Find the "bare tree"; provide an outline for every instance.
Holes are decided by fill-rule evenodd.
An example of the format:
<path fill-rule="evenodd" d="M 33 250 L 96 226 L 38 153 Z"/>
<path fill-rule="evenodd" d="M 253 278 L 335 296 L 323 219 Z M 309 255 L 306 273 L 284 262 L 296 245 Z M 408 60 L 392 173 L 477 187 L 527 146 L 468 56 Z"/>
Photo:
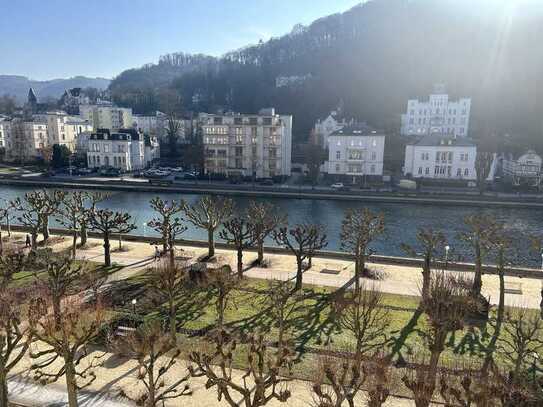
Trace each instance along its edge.
<path fill-rule="evenodd" d="M 72 258 L 75 260 L 77 248 L 77 239 L 83 223 L 85 223 L 87 214 L 85 204 L 86 193 L 84 192 L 77 191 L 68 194 L 63 200 L 63 204 L 59 209 L 59 217 L 58 222 L 69 230 L 72 235 Z"/>
<path fill-rule="evenodd" d="M 147 286 L 151 289 L 154 295 L 167 305 L 169 331 L 172 343 L 175 344 L 177 339 L 177 312 L 179 303 L 188 293 L 184 291 L 187 285 L 189 267 L 181 264 L 174 264 L 173 266 L 169 263 L 160 262 L 154 270 L 150 273 L 146 282 Z"/>
<path fill-rule="evenodd" d="M 106 267 L 111 266 L 110 241 L 113 234 L 118 234 L 120 235 L 128 233 L 137 227 L 132 222 L 132 217 L 128 213 L 120 212 L 115 212 L 105 209 L 98 209 L 89 214 L 89 225 L 91 229 L 101 234 L 104 242 L 104 263 Z"/>
<path fill-rule="evenodd" d="M 292 329 L 291 325 L 294 317 L 301 314 L 305 309 L 302 296 L 294 293 L 290 281 L 268 281 L 268 289 L 263 301 L 263 306 L 268 310 L 268 314 L 274 323 L 278 331 L 277 336 L 277 347 L 280 348 L 287 345 L 288 341 L 288 332 Z"/>
<path fill-rule="evenodd" d="M 209 272 L 207 279 L 207 284 L 213 291 L 215 307 L 217 315 L 217 326 L 220 330 L 224 328 L 225 313 L 230 301 L 232 298 L 231 293 L 239 284 L 239 282 L 232 272 L 230 266 L 226 265 Z"/>
<path fill-rule="evenodd" d="M 355 341 L 354 351 L 356 360 L 360 360 L 363 356 L 382 348 L 385 344 L 387 340 L 386 332 L 387 332 L 390 322 L 388 310 L 384 306 L 382 293 L 377 290 L 375 286 L 367 287 L 363 285 L 359 290 L 355 290 L 352 294 L 348 293 L 342 298 L 337 299 L 334 305 L 335 311 L 339 319 L 339 324 L 341 328 L 347 331 L 354 337 Z"/>
<path fill-rule="evenodd" d="M 499 398 L 500 388 L 499 384 L 491 377 L 482 377 L 479 372 L 472 370 L 467 370 L 459 377 L 456 375 L 442 372 L 439 379 L 440 383 L 439 392 L 445 402 L 445 406 L 476 407 L 492 407 L 498 405 L 500 402 Z"/>
<path fill-rule="evenodd" d="M 8 249 L 4 251 L 4 253 L 0 254 L 0 292 L 7 289 L 12 282 L 15 275 L 20 272 L 24 270 L 28 263 L 28 259 L 22 251 L 18 250 L 12 250 L 8 246 Z"/>
<path fill-rule="evenodd" d="M 492 239 L 499 229 L 499 226 L 492 216 L 481 214 L 474 214 L 465 218 L 465 223 L 468 229 L 458 235 L 459 239 L 469 246 L 473 252 L 475 264 L 475 270 L 473 281 L 473 286 L 471 291 L 473 299 L 479 299 L 481 294 L 483 269 L 484 263 L 492 247 Z"/>
<path fill-rule="evenodd" d="M 16 209 L 22 213 L 17 219 L 23 226 L 30 230 L 32 251 L 37 249 L 37 239 L 42 225 L 41 208 L 43 204 L 43 200 L 39 198 L 39 194 L 35 192 L 25 194 L 23 202 L 19 201 L 19 207 Z"/>
<path fill-rule="evenodd" d="M 417 233 L 417 239 L 419 247 L 414 248 L 406 244 L 402 244 L 402 248 L 411 256 L 416 257 L 418 254 L 418 250 L 421 250 L 424 257 L 422 272 L 423 280 L 421 292 L 422 299 L 427 298 L 431 277 L 431 271 L 434 265 L 436 257 L 442 253 L 446 243 L 445 237 L 442 232 L 434 230 L 430 228 L 428 229 L 419 229 Z"/>
<path fill-rule="evenodd" d="M 423 307 L 428 319 L 428 346 L 430 353 L 430 358 L 428 366 L 417 368 L 413 375 L 405 375 L 401 378 L 405 385 L 413 394 L 416 407 L 428 407 L 433 397 L 436 387 L 436 379 L 438 375 L 439 360 L 445 348 L 446 339 L 449 333 L 462 329 L 464 319 L 471 307 L 469 293 L 465 283 L 451 275 L 447 275 L 443 272 L 435 272 L 432 276 L 427 297 L 423 300 Z"/>
<path fill-rule="evenodd" d="M 8 406 L 8 398 L 7 377 L 12 370 L 21 360 L 26 353 L 30 345 L 31 337 L 25 317 L 24 312 L 24 303 L 28 294 L 24 289 L 8 289 L 7 286 L 0 288 L 0 406 Z"/>
<path fill-rule="evenodd" d="M 327 246 L 327 239 L 323 226 L 304 223 L 300 224 L 289 230 L 285 227 L 280 228 L 279 231 L 274 231 L 274 239 L 278 245 L 284 246 L 292 252 L 296 258 L 297 266 L 296 282 L 294 289 L 297 290 L 301 289 L 303 276 L 303 261 L 307 259 L 311 259 L 316 252 Z"/>
<path fill-rule="evenodd" d="M 239 340 L 235 336 L 223 329 L 219 329 L 212 334 L 213 351 L 192 351 L 189 357 L 191 364 L 189 371 L 193 377 L 203 377 L 207 378 L 206 388 L 216 387 L 219 402 L 223 399 L 232 407 L 238 407 L 242 405 L 246 407 L 257 407 L 266 405 L 273 400 L 284 403 L 290 398 L 291 394 L 286 386 L 289 380 L 285 375 L 289 373 L 292 365 L 294 352 L 290 348 L 284 347 L 274 352 L 266 345 L 263 334 L 252 334 L 248 339 L 247 349 L 244 363 L 247 367 L 245 368 L 241 378 L 237 378 L 233 372 L 234 351 L 238 345 Z M 237 399 L 241 396 L 241 401 Z"/>
<path fill-rule="evenodd" d="M 150 204 L 153 210 L 157 213 L 157 217 L 153 218 L 148 224 L 153 229 L 160 233 L 162 241 L 163 251 L 169 253 L 170 263 L 170 267 L 174 267 L 175 259 L 175 240 L 188 229 L 183 223 L 180 215 L 183 210 L 184 205 L 183 201 L 178 203 L 175 201 L 168 202 L 156 197 L 151 200 Z"/>
<path fill-rule="evenodd" d="M 512 374 L 512 378 L 517 384 L 521 382 L 523 378 L 523 373 L 528 370 L 534 364 L 534 358 L 537 360 L 542 353 L 543 347 L 543 321 L 540 316 L 524 308 L 518 308 L 507 312 L 504 319 L 503 330 L 503 334 L 499 337 L 497 345 L 497 351 L 503 359 L 510 363 L 513 367 Z"/>
<path fill-rule="evenodd" d="M 69 407 L 78 407 L 77 394 L 78 390 L 89 385 L 95 380 L 96 376 L 93 370 L 96 366 L 97 356 L 93 357 L 85 367 L 80 364 L 89 356 L 88 345 L 98 334 L 104 319 L 104 313 L 100 301 L 96 301 L 93 305 L 88 305 L 78 296 L 81 267 L 75 266 L 69 258 L 65 257 L 47 258 L 45 285 L 40 297 L 34 301 L 29 312 L 29 318 L 32 335 L 39 341 L 35 349 L 31 348 L 30 355 L 34 362 L 32 366 L 34 373 L 34 379 L 44 384 L 55 382 L 64 375 L 66 381 Z M 55 362 L 61 362 L 60 366 L 51 371 Z"/>
<path fill-rule="evenodd" d="M 8 237 L 9 239 L 11 236 L 11 223 L 15 218 L 14 214 L 21 205 L 21 201 L 20 198 L 15 198 L 14 200 L 6 201 L 1 210 L 0 211 L 0 223 L 4 222 Z"/>
<path fill-rule="evenodd" d="M 252 225 L 253 238 L 254 244 L 256 244 L 258 254 L 257 263 L 262 266 L 264 258 L 264 242 L 267 237 L 272 235 L 273 231 L 282 224 L 286 223 L 287 217 L 279 215 L 275 206 L 268 203 L 259 203 L 251 200 L 247 212 L 247 216 Z"/>
<path fill-rule="evenodd" d="M 375 214 L 366 208 L 361 209 L 348 209 L 345 214 L 342 224 L 341 233 L 341 247 L 353 255 L 355 259 L 355 289 L 359 291 L 360 285 L 360 278 L 365 272 L 366 259 L 372 253 L 369 253 L 369 245 L 380 235 L 384 232 L 384 215 L 381 213 Z"/>
<path fill-rule="evenodd" d="M 160 322 L 152 321 L 138 327 L 135 332 L 119 340 L 113 344 L 113 348 L 119 353 L 129 355 L 138 361 L 138 379 L 143 385 L 146 391 L 136 400 L 137 404 L 149 407 L 157 407 L 163 405 L 167 401 L 192 394 L 188 384 L 190 373 L 168 384 L 165 376 L 175 364 L 180 352 L 175 346 L 170 337 L 161 330 Z"/>
<path fill-rule="evenodd" d="M 65 192 L 60 190 L 56 190 L 49 192 L 45 189 L 39 192 L 38 191 L 38 196 L 43 202 L 40 213 L 42 226 L 42 231 L 44 242 L 48 240 L 50 236 L 49 229 L 49 220 L 51 216 L 55 214 L 58 210 L 63 201 L 65 196 Z"/>
<path fill-rule="evenodd" d="M 253 229 L 253 225 L 242 217 L 234 217 L 224 223 L 224 228 L 220 231 L 219 236 L 228 243 L 234 245 L 237 255 L 237 271 L 239 279 L 243 277 L 243 251 L 252 245 L 254 236 Z"/>
<path fill-rule="evenodd" d="M 222 223 L 229 218 L 232 212 L 232 208 L 233 204 L 231 199 L 223 199 L 211 196 L 205 196 L 198 201 L 194 206 L 188 206 L 185 202 L 183 205 L 183 209 L 186 215 L 188 221 L 197 227 L 207 230 L 208 236 L 208 258 L 210 259 L 215 256 L 214 233 Z"/>
<path fill-rule="evenodd" d="M 81 247 L 83 247 L 87 244 L 88 236 L 88 231 L 90 218 L 92 214 L 96 209 L 98 203 L 106 199 L 109 195 L 98 192 L 94 192 L 90 193 L 85 193 L 85 198 L 84 202 L 85 206 L 84 217 L 81 218 L 80 239 Z"/>

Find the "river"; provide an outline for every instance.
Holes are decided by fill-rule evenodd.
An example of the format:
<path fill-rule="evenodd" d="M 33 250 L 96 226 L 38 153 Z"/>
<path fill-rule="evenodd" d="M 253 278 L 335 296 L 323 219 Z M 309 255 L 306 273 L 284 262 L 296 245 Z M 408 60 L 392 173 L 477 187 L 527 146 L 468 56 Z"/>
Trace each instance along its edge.
<path fill-rule="evenodd" d="M 386 204 L 373 204 L 327 200 L 266 198 L 261 200 L 271 202 L 279 208 L 280 212 L 287 215 L 290 224 L 306 221 L 324 225 L 327 233 L 329 250 L 340 250 L 340 231 L 343 214 L 346 209 L 367 207 L 374 211 L 380 211 L 384 213 L 386 229 L 385 234 L 376 241 L 372 246 L 376 253 L 397 256 L 406 255 L 401 247 L 401 243 L 415 244 L 417 229 L 429 227 L 444 231 L 452 250 L 467 257 L 456 237 L 459 232 L 464 229 L 463 220 L 467 215 L 475 213 L 486 213 L 505 224 L 521 254 L 523 265 L 540 265 L 540 255 L 531 251 L 529 236 L 543 236 L 543 210 L 533 209 L 501 208 L 472 208 L 464 206 L 441 205 L 437 206 L 398 203 Z M 111 191 L 109 197 L 98 206 L 113 210 L 127 211 L 131 214 L 138 229 L 132 233 L 139 234 L 154 235 L 156 233 L 143 225 L 153 217 L 153 212 L 149 205 L 149 200 L 157 195 L 164 199 L 183 199 L 192 204 L 202 196 L 196 194 L 129 192 Z M 0 199 L 9 199 L 20 197 L 33 188 L 28 187 L 0 186 Z M 205 232 L 189 224 L 183 238 L 206 240 Z M 249 202 L 249 198 L 237 197 L 234 200 L 237 211 L 244 210 Z"/>

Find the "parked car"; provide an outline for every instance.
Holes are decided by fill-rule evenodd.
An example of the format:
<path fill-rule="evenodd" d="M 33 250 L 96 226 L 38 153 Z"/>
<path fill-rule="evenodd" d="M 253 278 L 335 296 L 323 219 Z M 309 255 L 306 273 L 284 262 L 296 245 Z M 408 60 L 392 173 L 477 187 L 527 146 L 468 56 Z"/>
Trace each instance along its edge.
<path fill-rule="evenodd" d="M 273 180 L 270 178 L 266 178 L 268 179 L 262 179 L 259 183 L 264 186 L 273 186 L 274 184 Z"/>
<path fill-rule="evenodd" d="M 82 175 L 88 175 L 93 173 L 94 171 L 94 169 L 90 168 L 79 168 L 78 171 L 79 174 Z"/>
<path fill-rule="evenodd" d="M 339 182 L 335 183 L 334 182 L 331 186 L 331 188 L 338 190 L 340 190 L 344 188 L 345 187 L 343 183 Z"/>

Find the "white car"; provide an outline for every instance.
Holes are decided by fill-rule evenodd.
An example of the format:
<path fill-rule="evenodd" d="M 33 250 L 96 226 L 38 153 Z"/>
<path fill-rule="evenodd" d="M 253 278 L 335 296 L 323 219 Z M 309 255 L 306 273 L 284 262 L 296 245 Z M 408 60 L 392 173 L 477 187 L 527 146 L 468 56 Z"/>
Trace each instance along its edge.
<path fill-rule="evenodd" d="M 331 188 L 336 189 L 342 189 L 344 188 L 344 184 L 340 182 L 336 183 L 335 183 L 331 185 Z"/>

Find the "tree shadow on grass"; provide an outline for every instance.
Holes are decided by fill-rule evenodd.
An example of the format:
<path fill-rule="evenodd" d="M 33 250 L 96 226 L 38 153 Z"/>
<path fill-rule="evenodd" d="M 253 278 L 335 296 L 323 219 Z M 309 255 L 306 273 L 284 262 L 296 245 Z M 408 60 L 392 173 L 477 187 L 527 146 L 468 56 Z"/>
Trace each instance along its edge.
<path fill-rule="evenodd" d="M 416 328 L 419 320 L 423 313 L 423 308 L 419 305 L 406 325 L 401 330 L 390 333 L 392 334 L 389 340 L 389 345 L 391 348 L 388 358 L 391 360 L 397 360 L 400 365 L 406 360 L 403 355 L 404 349 L 408 353 L 412 353 L 412 349 L 409 347 L 405 348 L 407 340 L 411 334 L 416 333 L 420 335 L 424 333 L 420 330 Z"/>

